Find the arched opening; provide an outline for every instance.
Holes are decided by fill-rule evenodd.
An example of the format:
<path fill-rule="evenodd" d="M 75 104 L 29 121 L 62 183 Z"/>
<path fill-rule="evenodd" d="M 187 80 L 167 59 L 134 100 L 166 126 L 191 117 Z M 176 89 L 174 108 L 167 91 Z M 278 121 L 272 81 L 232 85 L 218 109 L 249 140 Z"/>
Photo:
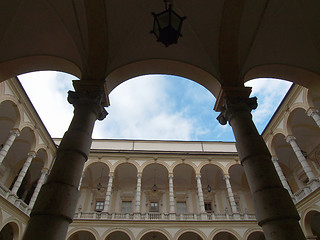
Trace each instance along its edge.
<path fill-rule="evenodd" d="M 201 181 L 203 190 L 204 204 L 206 213 L 215 213 L 213 214 L 225 213 L 225 208 L 229 205 L 226 197 L 225 190 L 225 183 L 223 179 L 223 173 L 221 168 L 213 164 L 207 164 L 201 168 Z"/>
<path fill-rule="evenodd" d="M 143 169 L 142 178 L 142 190 L 143 194 L 142 199 L 145 199 L 145 203 L 143 200 L 141 205 L 147 207 L 141 211 L 144 212 L 148 212 L 153 215 L 152 219 L 156 219 L 160 217 L 160 213 L 164 213 L 169 212 L 169 207 L 166 203 L 168 198 L 168 193 L 167 189 L 169 188 L 168 181 L 168 172 L 166 168 L 162 165 L 158 164 L 150 164 Z"/>
<path fill-rule="evenodd" d="M 81 230 L 82 231 L 78 231 L 72 234 L 68 239 L 69 240 L 96 240 L 95 236 L 90 232 L 89 231 Z"/>
<path fill-rule="evenodd" d="M 264 236 L 263 232 L 259 232 L 257 231 L 252 233 L 248 236 L 247 240 L 265 240 L 265 236 Z"/>
<path fill-rule="evenodd" d="M 143 236 L 140 240 L 155 240 L 153 239 L 162 240 L 168 240 L 168 238 L 162 233 L 154 231 L 150 232 L 149 232 L 144 235 Z"/>
<path fill-rule="evenodd" d="M 112 207 L 111 205 L 112 212 L 118 213 L 118 218 L 126 218 L 128 214 L 132 214 L 135 204 L 135 197 L 137 193 L 136 191 L 137 181 L 137 167 L 130 163 L 122 163 L 116 167 L 114 177 L 114 190 L 112 196 Z"/>
<path fill-rule="evenodd" d="M 234 235 L 228 232 L 220 232 L 214 236 L 213 240 L 238 240 Z"/>
<path fill-rule="evenodd" d="M 197 188 L 195 172 L 193 168 L 189 165 L 185 164 L 179 164 L 173 169 L 174 178 L 173 182 L 174 186 L 174 194 L 176 209 L 175 209 L 177 217 L 183 219 L 188 217 L 188 214 L 192 214 L 196 212 L 200 212 L 198 201 L 194 202 L 192 196 L 197 196 Z"/>
<path fill-rule="evenodd" d="M 130 240 L 130 237 L 125 233 L 121 231 L 116 231 L 111 233 L 104 239 L 107 240 Z"/>
<path fill-rule="evenodd" d="M 203 240 L 197 233 L 193 232 L 186 232 L 182 234 L 178 239 L 179 240 Z"/>
<path fill-rule="evenodd" d="M 105 198 L 106 196 L 107 186 L 109 179 L 109 168 L 105 163 L 97 162 L 99 163 L 94 163 L 88 166 L 83 174 L 80 185 L 80 196 L 78 200 L 77 208 L 77 212 L 100 212 L 104 211 Z"/>
<path fill-rule="evenodd" d="M 19 234 L 19 232 L 18 227 L 16 223 L 10 222 L 12 223 L 8 223 L 1 229 L 0 234 L 0 240 L 18 240 Z"/>
<path fill-rule="evenodd" d="M 317 237 L 316 239 L 320 239 L 320 224 L 319 226 L 320 218 L 320 212 L 316 211 L 311 211 L 309 212 L 308 212 L 305 218 L 305 222 L 306 234 L 307 232 L 306 237 L 310 237 L 310 240 L 315 238 L 311 238 L 312 237 Z"/>
<path fill-rule="evenodd" d="M 235 202 L 240 213 L 242 213 L 254 215 L 254 211 L 253 206 L 251 194 L 246 175 L 245 175 L 243 167 L 239 164 L 235 164 L 229 168 L 230 181 L 232 188 L 235 201 Z"/>

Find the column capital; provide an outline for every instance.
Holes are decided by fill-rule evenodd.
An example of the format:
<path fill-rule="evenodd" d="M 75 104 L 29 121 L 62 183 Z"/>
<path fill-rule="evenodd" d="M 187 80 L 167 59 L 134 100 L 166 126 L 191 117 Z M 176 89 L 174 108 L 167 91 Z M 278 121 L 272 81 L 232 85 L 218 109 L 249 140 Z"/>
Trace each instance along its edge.
<path fill-rule="evenodd" d="M 272 158 L 271 158 L 273 162 L 278 162 L 279 160 L 277 156 L 272 156 Z"/>
<path fill-rule="evenodd" d="M 110 178 L 114 178 L 114 172 L 109 172 L 109 178 L 112 177 Z"/>
<path fill-rule="evenodd" d="M 295 142 L 296 138 L 294 136 L 290 135 L 289 135 L 285 137 L 285 139 L 288 143 Z"/>
<path fill-rule="evenodd" d="M 317 114 L 319 114 L 319 110 L 315 108 L 310 108 L 307 110 L 306 111 L 307 116 L 312 117 L 312 115 Z"/>
<path fill-rule="evenodd" d="M 221 125 L 226 125 L 228 121 L 230 121 L 235 113 L 244 111 L 251 112 L 251 110 L 256 109 L 258 105 L 257 102 L 257 98 L 255 97 L 250 98 L 241 96 L 237 96 L 235 97 L 231 96 L 229 97 L 225 97 L 223 105 L 220 109 L 220 114 L 217 118 L 217 119 Z"/>
<path fill-rule="evenodd" d="M 43 168 L 41 171 L 42 174 L 47 174 L 49 171 L 49 169 L 47 168 Z"/>
<path fill-rule="evenodd" d="M 227 180 L 228 179 L 229 180 L 230 179 L 230 175 L 228 174 L 224 174 L 224 179 Z"/>
<path fill-rule="evenodd" d="M 16 137 L 20 136 L 20 132 L 21 133 L 19 129 L 15 128 L 14 127 L 11 131 L 10 129 L 10 133 L 14 134 L 15 136 L 16 134 Z"/>
<path fill-rule="evenodd" d="M 137 178 L 141 179 L 142 177 L 142 173 L 138 173 L 137 176 Z"/>
<path fill-rule="evenodd" d="M 196 179 L 201 179 L 201 174 L 196 174 Z"/>
<path fill-rule="evenodd" d="M 35 158 L 36 157 L 36 153 L 34 151 L 30 151 L 27 155 L 29 157 Z"/>
<path fill-rule="evenodd" d="M 104 108 L 105 107 L 103 101 L 102 103 L 103 96 L 101 92 L 97 91 L 93 92 L 85 91 L 68 91 L 68 102 L 73 105 L 75 109 L 79 108 L 81 106 L 86 106 L 91 105 L 91 110 L 95 112 L 96 115 L 98 120 L 102 120 L 106 117 L 108 113 L 107 112 Z"/>
<path fill-rule="evenodd" d="M 168 176 L 169 179 L 174 177 L 173 173 L 169 173 Z"/>

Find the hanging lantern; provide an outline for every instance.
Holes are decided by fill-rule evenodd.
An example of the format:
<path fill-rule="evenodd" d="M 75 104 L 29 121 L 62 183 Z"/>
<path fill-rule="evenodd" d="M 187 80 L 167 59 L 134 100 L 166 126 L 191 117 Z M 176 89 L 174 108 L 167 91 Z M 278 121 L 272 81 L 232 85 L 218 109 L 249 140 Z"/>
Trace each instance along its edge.
<path fill-rule="evenodd" d="M 168 8 L 167 6 L 167 2 L 169 2 L 165 0 L 165 11 L 162 12 L 157 14 L 153 13 L 152 14 L 154 18 L 153 29 L 151 32 L 152 33 L 156 36 L 157 41 L 161 42 L 167 47 L 172 44 L 176 44 L 178 40 L 178 38 L 183 35 L 181 35 L 181 31 L 183 20 L 187 18 L 186 17 L 182 17 L 172 10 L 172 4 L 170 4 Z"/>

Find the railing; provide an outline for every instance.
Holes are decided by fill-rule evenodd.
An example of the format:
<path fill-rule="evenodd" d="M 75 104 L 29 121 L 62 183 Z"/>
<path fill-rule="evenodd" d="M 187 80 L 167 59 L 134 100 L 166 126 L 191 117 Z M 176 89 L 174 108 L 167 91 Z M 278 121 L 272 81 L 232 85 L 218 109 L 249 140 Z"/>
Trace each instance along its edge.
<path fill-rule="evenodd" d="M 11 194 L 11 191 L 7 188 L 1 184 L 0 185 L 0 194 L 3 198 L 7 200 L 12 204 L 22 211 L 23 212 L 28 215 L 30 214 L 30 209 L 29 209 L 27 204 L 22 200 L 20 199 L 15 195 Z"/>
<path fill-rule="evenodd" d="M 233 220 L 256 220 L 255 214 L 251 213 L 245 213 L 232 215 L 227 213 L 213 213 L 195 214 L 191 213 L 183 214 L 156 213 L 118 213 L 96 212 L 77 212 L 74 216 L 75 221 L 76 220 L 84 219 L 89 220 L 91 219 L 96 220 L 151 220 L 155 221 L 159 220 L 163 220 L 167 221 L 167 220 L 190 221 L 199 221 L 204 220 L 208 221 Z"/>

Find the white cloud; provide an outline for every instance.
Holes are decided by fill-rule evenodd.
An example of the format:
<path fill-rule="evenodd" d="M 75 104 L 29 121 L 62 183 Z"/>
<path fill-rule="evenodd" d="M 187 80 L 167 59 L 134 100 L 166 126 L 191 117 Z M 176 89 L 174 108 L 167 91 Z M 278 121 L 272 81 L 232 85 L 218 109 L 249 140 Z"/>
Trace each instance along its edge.
<path fill-rule="evenodd" d="M 71 75 L 67 75 L 51 71 L 43 71 L 41 72 L 36 72 L 20 75 L 19 78 L 30 99 L 35 107 L 38 113 L 52 137 L 61 137 L 67 129 L 71 121 L 73 114 L 73 107 L 67 101 L 67 91 L 72 89 L 71 79 L 75 79 Z"/>

